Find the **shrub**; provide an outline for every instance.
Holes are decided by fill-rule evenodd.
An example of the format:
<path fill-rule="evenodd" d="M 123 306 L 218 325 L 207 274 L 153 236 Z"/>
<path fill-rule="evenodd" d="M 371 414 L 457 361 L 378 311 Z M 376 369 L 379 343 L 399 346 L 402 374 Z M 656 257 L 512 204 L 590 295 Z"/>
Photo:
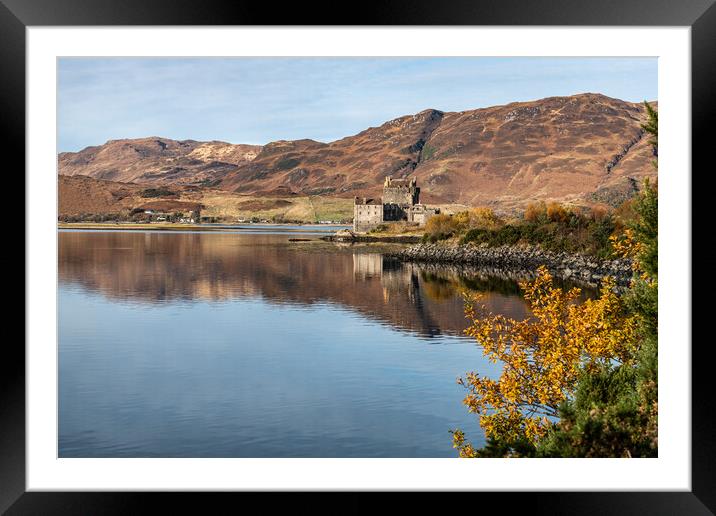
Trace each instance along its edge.
<path fill-rule="evenodd" d="M 478 228 L 468 230 L 462 238 L 460 242 L 461 244 L 474 243 L 478 244 L 485 243 L 490 243 L 492 239 L 493 232 L 489 230 Z"/>
<path fill-rule="evenodd" d="M 595 205 L 591 207 L 589 215 L 593 221 L 601 221 L 607 218 L 609 214 L 609 211 L 606 206 L 602 205 Z"/>
<path fill-rule="evenodd" d="M 469 224 L 470 228 L 482 228 L 495 229 L 505 224 L 504 221 L 494 213 L 493 209 L 486 207 L 478 207 L 470 210 L 469 213 Z"/>
<path fill-rule="evenodd" d="M 550 221 L 557 222 L 566 222 L 569 216 L 568 212 L 560 203 L 552 202 L 547 205 L 546 209 L 546 213 L 547 217 Z"/>
<path fill-rule="evenodd" d="M 430 236 L 431 235 L 437 236 L 438 235 L 451 235 L 455 232 L 460 219 L 455 219 L 451 216 L 446 214 L 438 214 L 429 218 L 425 227 L 425 233 Z"/>
<path fill-rule="evenodd" d="M 657 275 L 658 201 L 656 188 L 647 182 L 642 192 L 630 205 L 637 215 L 621 239 L 614 239 L 616 253 L 635 258 L 635 274 L 630 290 L 624 297 L 624 302 L 637 323 L 636 333 L 640 342 L 634 365 L 603 364 L 598 370 L 584 370 L 578 380 L 575 396 L 561 405 L 559 411 L 559 422 L 551 428 L 543 442 L 537 448 L 537 455 L 555 457 L 658 457 L 658 279 Z"/>
<path fill-rule="evenodd" d="M 439 214 L 432 217 L 427 221 L 425 228 L 425 234 L 423 240 L 433 242 L 440 240 L 449 238 L 454 235 L 467 234 L 475 230 L 494 230 L 504 225 L 504 221 L 495 214 L 492 209 L 484 207 L 479 207 L 459 212 L 455 215 Z M 463 237 L 463 241 L 474 241 L 476 233 L 472 233 L 472 237 Z"/>
<path fill-rule="evenodd" d="M 451 237 L 453 233 L 446 233 L 438 232 L 436 233 L 430 233 L 432 234 L 425 233 L 422 238 L 422 241 L 425 242 L 434 243 L 438 241 L 447 239 Z"/>
<path fill-rule="evenodd" d="M 458 213 L 453 216 L 439 215 L 432 218 L 428 221 L 423 242 L 434 242 L 455 236 L 461 236 L 460 243 L 486 244 L 490 246 L 513 245 L 521 243 L 537 245 L 546 250 L 591 255 L 601 259 L 612 258 L 612 250 L 610 237 L 623 231 L 624 225 L 618 222 L 614 214 L 603 206 L 565 208 L 561 204 L 540 202 L 529 205 L 521 219 L 513 220 L 507 223 L 499 217 L 489 208 L 475 208 Z"/>
<path fill-rule="evenodd" d="M 546 205 L 543 201 L 535 203 L 530 203 L 527 207 L 524 213 L 524 220 L 528 222 L 538 222 L 546 219 L 546 214 L 547 210 Z"/>
<path fill-rule="evenodd" d="M 426 143 L 422 148 L 421 157 L 421 161 L 427 161 L 431 159 L 435 154 L 436 150 L 435 148 Z"/>
<path fill-rule="evenodd" d="M 163 187 L 156 188 L 148 188 L 140 192 L 140 195 L 145 198 L 165 197 L 176 196 L 177 194 L 173 191 Z"/>

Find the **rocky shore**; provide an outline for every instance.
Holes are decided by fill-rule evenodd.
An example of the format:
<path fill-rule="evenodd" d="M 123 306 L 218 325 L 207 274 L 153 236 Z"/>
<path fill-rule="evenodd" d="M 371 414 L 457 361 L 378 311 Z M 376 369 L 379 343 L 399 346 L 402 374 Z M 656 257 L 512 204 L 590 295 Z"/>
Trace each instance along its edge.
<path fill-rule="evenodd" d="M 357 233 L 346 229 L 337 231 L 334 235 L 329 235 L 321 237 L 321 240 L 336 242 L 365 243 L 391 243 L 412 244 L 420 242 L 421 236 L 409 235 L 369 235 Z"/>
<path fill-rule="evenodd" d="M 627 259 L 603 260 L 581 255 L 547 251 L 535 246 L 505 246 L 495 247 L 467 245 L 448 246 L 448 245 L 423 243 L 388 253 L 389 256 L 406 262 L 433 264 L 449 264 L 455 266 L 478 267 L 483 270 L 488 269 L 497 270 L 523 277 L 533 276 L 538 266 L 543 265 L 557 278 L 597 287 L 605 276 L 612 276 L 620 287 L 628 286 L 632 276 L 631 261 Z"/>

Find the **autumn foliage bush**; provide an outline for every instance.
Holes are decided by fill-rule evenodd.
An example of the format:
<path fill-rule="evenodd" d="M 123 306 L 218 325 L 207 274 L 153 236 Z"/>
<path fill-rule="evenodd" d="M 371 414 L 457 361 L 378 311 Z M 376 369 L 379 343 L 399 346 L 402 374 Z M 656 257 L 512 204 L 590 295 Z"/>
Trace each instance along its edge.
<path fill-rule="evenodd" d="M 453 217 L 447 214 L 438 214 L 429 218 L 425 226 L 425 233 L 432 241 L 445 239 L 453 235 L 457 228 L 457 225 Z"/>
<path fill-rule="evenodd" d="M 622 302 L 615 292 L 613 280 L 607 279 L 602 286 L 600 298 L 576 304 L 581 289 L 575 288 L 566 291 L 553 285 L 552 277 L 545 267 L 540 267 L 536 280 L 520 284 L 532 315 L 524 321 L 487 313 L 477 297 L 467 298 L 466 315 L 471 322 L 466 334 L 477 339 L 489 360 L 505 364 L 501 376 L 496 380 L 471 372 L 459 381 L 470 390 L 464 401 L 470 412 L 476 413 L 487 438 L 513 442 L 521 440 L 535 444 L 544 437 L 552 424 L 550 419 L 558 416 L 559 407 L 574 389 L 581 370 L 615 362 L 628 363 L 634 360 L 636 348 L 636 320 L 627 314 Z M 456 444 L 463 456 L 469 456 L 469 450 L 460 442 Z"/>
<path fill-rule="evenodd" d="M 521 222 L 469 229 L 461 237 L 460 243 L 486 244 L 490 246 L 513 245 L 522 243 L 536 245 L 551 251 L 588 254 L 602 259 L 612 257 L 612 250 L 609 239 L 619 228 L 615 219 L 604 207 L 598 206 L 588 209 L 567 208 L 556 203 L 536 203 L 528 206 Z"/>
<path fill-rule="evenodd" d="M 523 216 L 525 221 L 533 223 L 538 222 L 545 219 L 547 210 L 546 205 L 543 201 L 534 203 L 530 203 L 526 208 Z"/>
<path fill-rule="evenodd" d="M 424 240 L 432 242 L 449 238 L 466 232 L 472 229 L 493 229 L 501 227 L 503 223 L 502 219 L 496 215 L 492 209 L 485 207 L 479 207 L 459 212 L 455 215 L 443 214 L 435 215 L 428 219 L 425 227 Z"/>
<path fill-rule="evenodd" d="M 432 242 L 458 237 L 461 244 L 486 244 L 490 246 L 513 245 L 522 243 L 542 246 L 546 250 L 592 255 L 600 259 L 611 258 L 610 235 L 624 228 L 606 207 L 597 205 L 590 208 L 581 208 L 567 207 L 555 202 L 539 202 L 528 205 L 521 221 L 512 221 L 507 223 L 490 208 L 481 207 L 463 211 L 453 215 L 442 214 L 431 217 L 426 223 L 423 241 Z"/>
<path fill-rule="evenodd" d="M 548 219 L 553 222 L 557 222 L 564 223 L 567 219 L 569 215 L 568 211 L 560 204 L 555 202 L 552 202 L 547 205 L 546 214 Z"/>
<path fill-rule="evenodd" d="M 658 202 L 656 186 L 646 182 L 642 191 L 634 201 L 633 208 L 637 216 L 627 227 L 623 235 L 613 239 L 616 253 L 633 259 L 634 274 L 630 290 L 623 296 L 624 304 L 636 322 L 636 333 L 639 347 L 632 364 L 604 364 L 597 371 L 584 371 L 578 380 L 574 396 L 560 406 L 559 419 L 536 450 L 539 455 L 554 457 L 656 457 L 658 453 L 658 286 L 657 254 L 658 234 Z"/>

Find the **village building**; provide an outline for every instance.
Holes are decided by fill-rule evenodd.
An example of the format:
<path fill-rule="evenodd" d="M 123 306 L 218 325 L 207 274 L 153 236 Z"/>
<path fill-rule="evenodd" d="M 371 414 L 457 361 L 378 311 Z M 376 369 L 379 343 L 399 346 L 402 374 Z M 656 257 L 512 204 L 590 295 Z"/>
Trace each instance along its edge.
<path fill-rule="evenodd" d="M 432 215 L 439 213 L 439 208 L 431 208 L 419 203 L 420 189 L 415 178 L 394 179 L 389 176 L 384 181 L 382 200 L 355 197 L 354 208 L 353 229 L 357 232 L 366 232 L 377 227 L 382 224 L 394 222 L 405 221 L 421 226 L 425 224 Z"/>

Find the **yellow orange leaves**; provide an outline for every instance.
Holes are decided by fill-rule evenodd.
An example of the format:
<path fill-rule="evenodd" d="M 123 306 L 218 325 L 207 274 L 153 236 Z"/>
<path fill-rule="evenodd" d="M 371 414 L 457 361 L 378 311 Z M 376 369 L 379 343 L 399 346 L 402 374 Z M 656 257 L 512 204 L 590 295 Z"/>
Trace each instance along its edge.
<path fill-rule="evenodd" d="M 470 411 L 479 415 L 480 423 L 487 437 L 512 441 L 524 438 L 537 442 L 550 426 L 549 417 L 557 416 L 558 406 L 572 394 L 581 368 L 615 361 L 625 363 L 634 359 L 636 348 L 636 318 L 626 315 L 612 279 L 605 278 L 599 298 L 576 303 L 581 289 L 574 288 L 566 291 L 553 285 L 552 277 L 546 268 L 540 267 L 535 281 L 520 283 L 532 316 L 520 321 L 487 312 L 484 306 L 479 305 L 479 296 L 466 296 L 466 315 L 471 323 L 465 332 L 480 344 L 486 357 L 495 363 L 500 362 L 505 365 L 498 379 L 487 378 L 475 372 L 468 373 L 461 382 L 469 391 L 464 401 Z M 458 446 L 462 457 L 470 454 L 463 437 Z"/>

